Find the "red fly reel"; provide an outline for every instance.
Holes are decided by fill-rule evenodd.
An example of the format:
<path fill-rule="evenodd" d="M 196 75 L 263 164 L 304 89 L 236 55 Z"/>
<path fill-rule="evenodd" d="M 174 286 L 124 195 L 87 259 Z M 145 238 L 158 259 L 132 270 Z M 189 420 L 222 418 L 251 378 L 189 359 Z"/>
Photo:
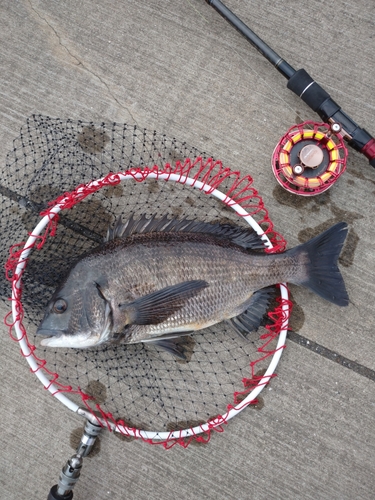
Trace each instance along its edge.
<path fill-rule="evenodd" d="M 304 196 L 313 196 L 321 193 L 330 188 L 346 168 L 347 151 L 341 131 L 341 127 L 336 122 L 330 125 L 323 123 L 316 123 L 312 121 L 306 121 L 300 124 L 292 126 L 279 142 L 274 150 L 272 158 L 272 166 L 275 177 L 281 186 L 292 193 Z"/>

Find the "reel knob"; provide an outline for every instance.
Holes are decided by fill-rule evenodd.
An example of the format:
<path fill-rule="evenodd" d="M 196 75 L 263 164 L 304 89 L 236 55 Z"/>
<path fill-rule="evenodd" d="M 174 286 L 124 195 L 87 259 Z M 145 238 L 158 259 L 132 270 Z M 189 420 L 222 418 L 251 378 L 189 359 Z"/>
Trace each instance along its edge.
<path fill-rule="evenodd" d="M 311 144 L 307 144 L 309 145 L 304 146 L 300 152 L 299 156 L 302 163 L 304 166 L 312 168 L 317 168 L 323 162 L 324 156 L 322 149 L 317 145 Z"/>
<path fill-rule="evenodd" d="M 346 166 L 347 151 L 341 131 L 341 127 L 335 123 L 331 125 L 309 121 L 292 126 L 280 140 L 275 149 L 272 156 L 272 169 L 278 183 L 289 192 L 305 196 L 313 196 L 328 190 L 332 185 L 345 170 Z"/>

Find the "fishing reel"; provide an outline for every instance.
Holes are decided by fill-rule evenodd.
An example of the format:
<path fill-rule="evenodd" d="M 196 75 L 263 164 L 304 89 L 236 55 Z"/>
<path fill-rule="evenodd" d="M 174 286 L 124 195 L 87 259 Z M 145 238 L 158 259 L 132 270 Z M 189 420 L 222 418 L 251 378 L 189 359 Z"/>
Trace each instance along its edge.
<path fill-rule="evenodd" d="M 272 159 L 272 167 L 275 176 L 280 185 L 290 192 L 304 196 L 314 196 L 327 190 L 345 170 L 346 166 L 347 150 L 343 142 L 343 136 L 347 140 L 349 145 L 367 157 L 371 166 L 375 167 L 375 138 L 348 116 L 331 97 L 303 68 L 296 70 L 283 59 L 219 0 L 205 0 L 215 9 L 231 24 L 288 80 L 287 87 L 303 101 L 327 123 L 316 123 L 307 121 L 297 126 L 291 127 L 275 148 Z"/>
<path fill-rule="evenodd" d="M 336 123 L 329 124 L 306 121 L 300 124 L 292 126 L 280 140 L 275 149 L 272 156 L 272 169 L 278 183 L 289 192 L 304 196 L 314 196 L 328 190 L 346 169 L 347 150 L 341 131 L 340 125 Z"/>

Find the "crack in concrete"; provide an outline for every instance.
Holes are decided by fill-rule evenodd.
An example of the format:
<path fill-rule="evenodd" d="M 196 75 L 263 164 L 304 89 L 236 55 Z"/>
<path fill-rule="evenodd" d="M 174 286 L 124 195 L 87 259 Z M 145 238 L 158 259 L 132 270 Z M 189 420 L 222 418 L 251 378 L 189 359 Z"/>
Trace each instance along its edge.
<path fill-rule="evenodd" d="M 57 31 L 50 23 L 47 18 L 42 16 L 35 8 L 32 4 L 30 0 L 28 0 L 32 10 L 40 19 L 46 23 L 46 24 L 52 31 L 56 37 L 60 46 L 65 50 L 72 59 L 76 61 L 76 67 L 81 66 L 83 70 L 87 71 L 90 74 L 99 80 L 101 84 L 105 86 L 110 96 L 117 104 L 121 108 L 127 112 L 130 116 L 134 123 L 138 125 L 138 123 L 131 111 L 118 100 L 113 93 L 105 80 L 93 71 L 86 66 L 79 58 L 72 53 L 69 49 L 62 41 L 61 37 Z"/>
<path fill-rule="evenodd" d="M 336 363 L 353 371 L 360 375 L 365 377 L 375 382 L 375 371 L 361 364 L 349 359 L 326 347 L 313 341 L 309 340 L 301 335 L 293 331 L 289 331 L 287 338 L 295 343 L 312 351 L 329 360 L 336 362 Z"/>

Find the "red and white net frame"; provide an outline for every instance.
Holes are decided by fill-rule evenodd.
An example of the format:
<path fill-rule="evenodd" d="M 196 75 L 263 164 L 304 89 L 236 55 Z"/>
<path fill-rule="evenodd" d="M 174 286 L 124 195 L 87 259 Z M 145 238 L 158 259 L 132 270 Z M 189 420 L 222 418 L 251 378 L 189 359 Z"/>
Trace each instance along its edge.
<path fill-rule="evenodd" d="M 139 439 L 154 444 L 161 443 L 166 449 L 177 443 L 185 447 L 193 440 L 200 442 L 208 442 L 212 430 L 222 432 L 224 424 L 251 404 L 256 404 L 257 397 L 275 375 L 275 370 L 279 362 L 285 344 L 291 307 L 286 283 L 280 284 L 280 294 L 277 307 L 269 314 L 270 324 L 266 325 L 267 333 L 261 336 L 262 345 L 258 350 L 260 359 L 249 363 L 249 377 L 242 380 L 243 391 L 233 393 L 233 403 L 228 404 L 225 413 L 217 416 L 200 425 L 182 430 L 170 431 L 147 431 L 125 425 L 124 421 L 107 412 L 79 387 L 75 388 L 61 384 L 57 373 L 50 371 L 45 360 L 37 356 L 37 347 L 30 342 L 24 324 L 24 311 L 22 303 L 22 275 L 27 265 L 29 253 L 33 250 L 41 250 L 47 238 L 54 236 L 59 218 L 59 212 L 73 207 L 90 195 L 107 186 L 114 186 L 123 182 L 136 182 L 141 183 L 147 179 L 152 179 L 178 183 L 190 188 L 196 189 L 219 200 L 244 220 L 261 236 L 265 246 L 265 251 L 270 253 L 285 250 L 286 241 L 273 230 L 273 226 L 260 196 L 252 186 L 253 181 L 250 176 L 241 177 L 239 173 L 224 167 L 220 161 L 198 159 L 177 161 L 175 165 L 167 164 L 161 168 L 157 166 L 131 169 L 123 172 L 111 173 L 101 178 L 79 186 L 71 192 L 65 193 L 49 204 L 49 208 L 40 214 L 41 219 L 26 241 L 12 246 L 6 268 L 7 277 L 12 287 L 12 309 L 5 318 L 12 339 L 17 342 L 32 371 L 49 392 L 71 410 L 87 418 L 94 423 L 120 433 L 125 436 Z M 270 359 L 268 367 L 263 375 L 256 375 L 255 368 L 257 362 Z M 81 407 L 69 398 L 69 394 L 78 394 L 83 402 Z M 277 338 L 276 348 L 267 347 Z M 231 187 L 222 190 L 224 181 L 228 186 L 228 179 Z"/>

